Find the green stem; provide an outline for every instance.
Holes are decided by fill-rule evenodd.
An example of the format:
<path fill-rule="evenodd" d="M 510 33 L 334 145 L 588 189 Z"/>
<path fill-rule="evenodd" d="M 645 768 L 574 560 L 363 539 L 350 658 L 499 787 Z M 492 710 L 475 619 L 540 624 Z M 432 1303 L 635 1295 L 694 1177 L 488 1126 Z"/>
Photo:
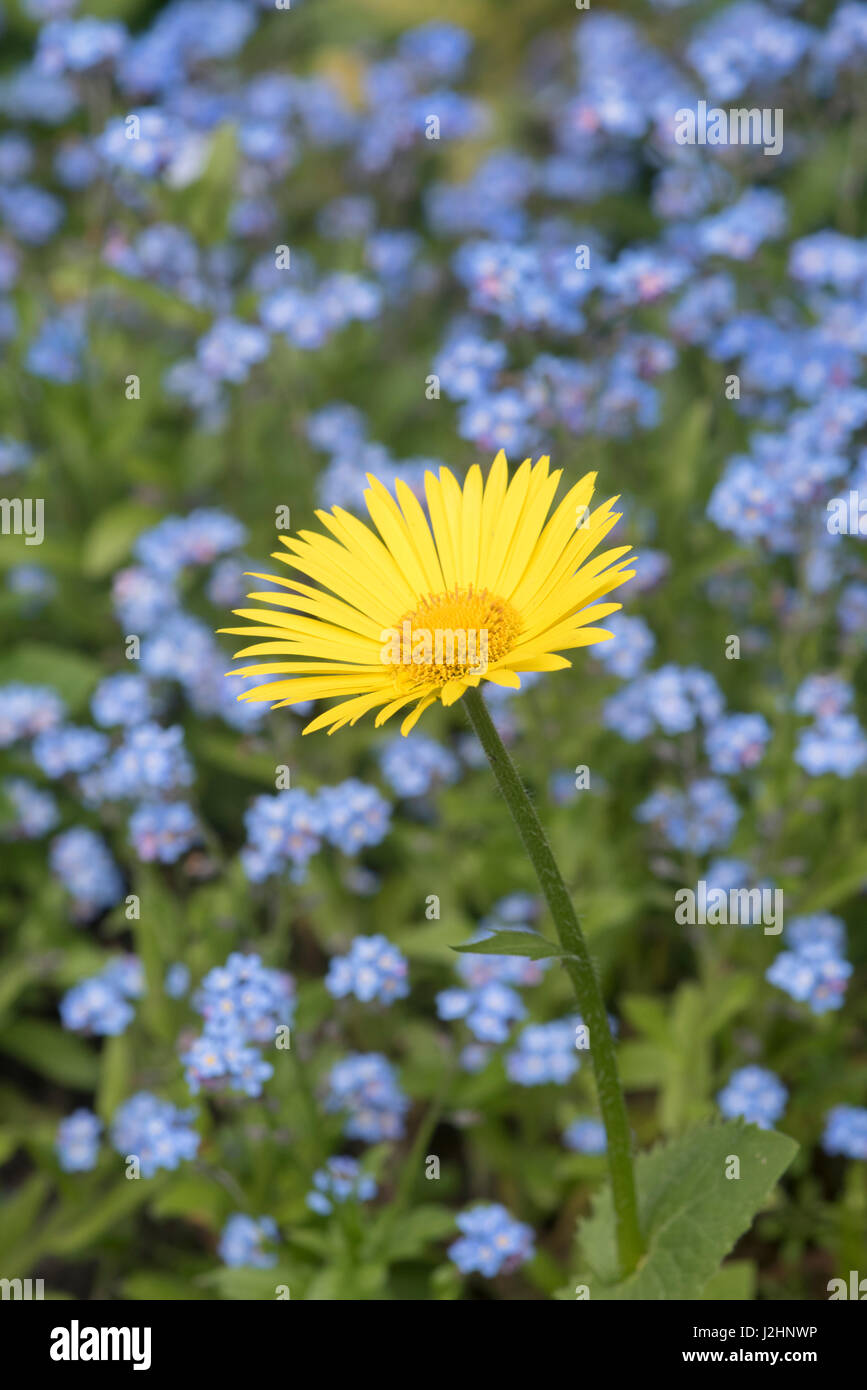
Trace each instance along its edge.
<path fill-rule="evenodd" d="M 476 688 L 465 692 L 464 701 L 471 724 L 487 756 L 500 789 L 511 812 L 550 909 L 561 945 L 568 954 L 564 963 L 575 990 L 583 1023 L 588 1027 L 600 1109 L 607 1136 L 607 1157 L 611 1177 L 621 1275 L 625 1277 L 634 1270 L 644 1250 L 638 1218 L 631 1152 L 631 1138 L 623 1094 L 618 1075 L 614 1045 L 598 980 L 570 897 L 542 825 L 519 774 L 496 729 L 484 700 Z"/>

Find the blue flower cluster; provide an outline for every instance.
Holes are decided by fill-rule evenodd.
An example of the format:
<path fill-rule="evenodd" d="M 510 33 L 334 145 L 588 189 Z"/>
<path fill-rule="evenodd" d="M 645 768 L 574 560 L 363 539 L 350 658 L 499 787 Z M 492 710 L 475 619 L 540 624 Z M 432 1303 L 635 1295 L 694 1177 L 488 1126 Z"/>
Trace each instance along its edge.
<path fill-rule="evenodd" d="M 30 739 L 56 727 L 63 718 L 64 710 L 63 702 L 57 693 L 48 687 L 27 685 L 15 682 L 0 687 L 0 747 L 7 748 L 21 740 Z"/>
<path fill-rule="evenodd" d="M 503 1043 L 508 1037 L 512 1023 L 525 1017 L 526 1009 L 514 986 L 536 985 L 542 978 L 549 961 L 534 961 L 526 957 L 468 953 L 460 955 L 456 963 L 456 969 L 464 983 L 463 988 L 451 988 L 439 993 L 436 1000 L 438 1017 L 445 1020 L 463 1019 L 474 1036 L 481 1042 L 489 1044 Z M 484 927 L 471 940 L 484 940 L 490 934 L 490 928 Z M 498 930 L 509 929 L 501 925 Z"/>
<path fill-rule="evenodd" d="M 770 726 L 761 714 L 733 714 L 722 717 L 707 729 L 705 744 L 708 760 L 713 771 L 718 774 L 735 774 L 753 767 L 760 761 L 771 735 Z"/>
<path fill-rule="evenodd" d="M 320 788 L 317 797 L 323 824 L 322 832 L 327 841 L 347 855 L 354 855 L 365 847 L 377 845 L 384 839 L 390 827 L 391 806 L 376 788 L 357 779 L 351 778 L 335 786 Z"/>
<path fill-rule="evenodd" d="M 601 1121 L 590 1118 L 574 1120 L 564 1132 L 563 1139 L 565 1146 L 574 1152 L 586 1155 L 600 1155 L 605 1153 L 607 1149 L 607 1139 L 604 1126 Z"/>
<path fill-rule="evenodd" d="M 123 673 L 103 679 L 93 693 L 90 706 L 97 728 L 64 722 L 64 705 L 51 689 L 13 684 L 0 689 L 0 742 L 8 744 L 29 740 L 33 766 L 47 778 L 60 781 L 89 808 L 97 809 L 114 802 L 138 802 L 128 821 L 129 841 L 140 859 L 174 863 L 202 838 L 194 808 L 174 796 L 193 782 L 194 775 L 180 724 L 164 727 L 154 720 L 155 696 L 145 675 Z M 88 827 L 74 826 L 58 835 L 50 847 L 50 867 L 74 898 L 74 914 L 83 920 L 96 916 L 119 901 L 124 887 L 121 873 L 102 837 Z M 60 819 L 60 811 L 47 793 L 19 778 L 6 786 L 19 815 L 9 834 L 28 839 L 46 832 Z M 208 515 L 175 547 L 187 562 L 191 555 L 210 554 Z M 164 562 L 169 569 L 180 562 L 176 556 Z M 104 730 L 120 730 L 115 738 Z"/>
<path fill-rule="evenodd" d="M 717 1098 L 720 1109 L 727 1118 L 741 1117 L 763 1129 L 772 1128 L 784 1111 L 788 1096 L 787 1090 L 773 1072 L 756 1065 L 748 1065 L 734 1072 Z"/>
<path fill-rule="evenodd" d="M 11 566 L 6 573 L 6 588 L 19 599 L 22 616 L 29 618 L 39 613 L 58 594 L 58 584 L 53 574 L 42 566 L 27 563 Z"/>
<path fill-rule="evenodd" d="M 532 1229 L 511 1216 L 505 1207 L 498 1203 L 485 1203 L 471 1208 L 457 1215 L 457 1224 L 462 1234 L 449 1248 L 449 1256 L 462 1274 L 477 1272 L 488 1278 L 513 1272 L 534 1255 L 534 1242 Z"/>
<path fill-rule="evenodd" d="M 60 778 L 70 773 L 79 773 L 88 770 L 103 758 L 109 746 L 109 740 L 103 733 L 90 728 L 65 725 L 44 731 L 32 742 L 32 757 L 37 767 L 49 778 Z"/>
<path fill-rule="evenodd" d="M 631 742 L 637 742 L 657 730 L 668 736 L 691 731 L 699 721 L 710 726 L 722 716 L 724 707 L 723 697 L 713 676 L 697 668 L 669 664 L 639 676 L 607 701 L 602 712 L 603 722 Z"/>
<path fill-rule="evenodd" d="M 836 676 L 813 675 L 804 681 L 795 696 L 795 709 L 798 714 L 814 716 L 814 724 L 800 731 L 795 759 L 810 776 L 830 774 L 849 779 L 867 763 L 867 737 L 857 718 L 848 708 L 854 700 L 854 692 L 850 684 Z"/>
<path fill-rule="evenodd" d="M 61 833 L 51 842 L 49 858 L 51 870 L 73 898 L 74 915 L 79 920 L 90 920 L 116 904 L 123 895 L 124 885 L 121 873 L 103 839 L 95 832 L 85 827 L 74 827 Z"/>
<path fill-rule="evenodd" d="M 59 812 L 56 800 L 50 793 L 21 778 L 8 778 L 2 782 L 2 793 L 12 812 L 12 818 L 5 823 L 0 831 L 4 839 L 39 839 L 56 827 L 59 819 Z"/>
<path fill-rule="evenodd" d="M 64 1172 L 78 1172 L 91 1171 L 97 1164 L 100 1138 L 103 1127 L 97 1116 L 85 1108 L 79 1108 L 59 1123 L 55 1144 L 58 1160 Z"/>
<path fill-rule="evenodd" d="M 294 1010 L 294 983 L 288 974 L 265 967 L 257 955 L 237 953 L 230 954 L 224 966 L 212 969 L 204 978 L 193 999 L 194 1005 L 205 1021 L 204 1030 L 181 1055 L 191 1093 L 196 1094 L 202 1089 L 235 1091 L 254 1097 L 261 1094 L 263 1083 L 273 1075 L 274 1067 L 263 1058 L 259 1049 L 263 1046 L 276 1044 L 279 1029 L 291 1026 Z"/>
<path fill-rule="evenodd" d="M 523 956 L 466 953 L 459 955 L 455 967 L 464 987 L 450 988 L 439 993 L 436 1000 L 438 1017 L 448 1021 L 462 1019 L 478 1041 L 486 1045 L 503 1043 L 507 1040 L 512 1024 L 524 1018 L 527 1010 L 515 987 L 534 985 L 541 982 L 550 960 L 535 961 Z M 539 902 L 530 895 L 513 894 L 498 901 L 470 940 L 480 941 L 495 933 L 513 930 L 530 930 L 539 910 Z M 465 1049 L 464 1064 L 467 1070 L 476 1070 L 487 1061 L 487 1047 L 478 1048 Z"/>
<path fill-rule="evenodd" d="M 279 1241 L 279 1233 L 275 1221 L 269 1217 L 254 1218 L 245 1214 L 237 1213 L 228 1218 L 221 1234 L 217 1249 L 218 1254 L 223 1263 L 232 1268 L 247 1267 L 263 1269 L 273 1267 L 277 1261 L 277 1253 L 266 1248 L 266 1244 Z"/>
<path fill-rule="evenodd" d="M 239 551 L 246 538 L 246 530 L 232 515 L 214 508 L 198 508 L 183 516 L 173 514 L 139 535 L 134 548 L 134 563 L 114 574 L 112 592 L 115 615 L 127 640 L 132 636 L 140 639 L 141 686 L 136 690 L 129 683 L 132 677 L 113 676 L 97 693 L 94 715 L 99 723 L 137 724 L 148 720 L 153 701 L 152 683 L 175 683 L 198 716 L 218 718 L 242 733 L 258 727 L 266 715 L 265 706 L 237 700 L 238 687 L 225 680 L 226 661 L 210 624 L 184 609 L 182 602 L 185 580 L 191 571 L 206 570 L 205 586 L 211 601 L 227 607 L 242 599 L 244 570 L 250 566 Z"/>
<path fill-rule="evenodd" d="M 406 737 L 395 737 L 384 744 L 379 756 L 381 771 L 386 781 L 398 796 L 407 798 L 427 795 L 435 786 L 454 783 L 459 778 L 460 766 L 458 759 L 446 748 L 433 739 L 425 735 L 414 733 Z"/>
<path fill-rule="evenodd" d="M 818 291 L 809 321 L 780 295 L 769 312 L 739 311 L 736 286 L 719 264 L 748 262 L 786 231 L 785 198 L 773 187 L 737 187 L 731 147 L 695 150 L 674 139 L 674 113 L 702 96 L 725 102 L 748 91 L 773 106 L 778 82 L 797 76 L 821 91 L 862 52 L 857 5 L 840 5 L 824 31 L 744 0 L 686 31 L 675 62 L 655 48 L 639 23 L 618 15 L 583 15 L 556 83 L 544 84 L 534 110 L 547 146 L 534 155 L 493 147 L 462 182 L 434 178 L 424 192 L 424 224 L 434 238 L 457 243 L 450 268 L 466 299 L 431 362 L 438 387 L 461 406 L 460 430 L 480 446 L 536 444 L 551 429 L 621 435 L 653 426 L 660 406 L 654 379 L 676 365 L 677 346 L 629 324 L 628 315 L 663 301 L 676 342 L 702 341 L 713 358 L 742 358 L 741 375 L 752 384 L 739 409 L 760 416 L 790 395 L 807 398 L 807 411 L 784 436 L 795 445 L 849 407 L 859 346 L 844 296 L 864 294 L 862 243 L 824 228 L 794 242 L 788 260 L 792 285 Z M 423 24 L 401 35 L 392 55 L 369 63 L 352 106 L 332 77 L 266 71 L 229 83 L 219 67 L 235 58 L 265 18 L 263 8 L 222 0 L 203 38 L 200 0 L 174 0 L 134 37 L 117 21 L 43 14 L 32 60 L 6 83 L 3 103 L 19 118 L 61 128 L 53 167 L 61 195 L 32 181 L 35 164 L 27 135 L 6 137 L 1 213 L 17 242 L 40 247 L 57 235 L 70 197 L 105 177 L 120 202 L 147 201 L 156 186 L 187 187 L 203 176 L 217 128 L 234 122 L 240 163 L 225 245 L 204 247 L 187 229 L 156 217 L 135 236 L 112 226 L 103 248 L 104 262 L 130 281 L 152 281 L 207 315 L 208 323 L 166 374 L 166 386 L 211 429 L 225 417 L 227 389 L 258 369 L 288 341 L 297 352 L 318 352 L 351 323 L 381 319 L 395 303 L 440 287 L 443 271 L 426 254 L 425 238 L 399 225 L 379 226 L 376 183 L 393 161 L 484 132 L 490 121 L 485 104 L 455 89 L 466 73 L 473 40 L 452 23 Z M 810 449 L 785 448 L 773 486 L 754 453 L 730 464 L 708 510 L 716 523 L 784 545 L 805 501 Z M 315 210 L 321 238 L 357 249 L 354 267 L 320 268 L 306 249 L 281 262 L 265 250 L 282 228 L 280 190 L 307 153 L 340 161 L 353 185 Z M 656 239 L 617 252 L 563 215 L 578 197 L 585 207 L 634 186 L 649 163 L 653 208 L 663 228 Z M 27 348 L 28 370 L 51 380 L 73 381 L 80 372 L 85 330 L 77 304 L 50 308 Z M 585 360 L 544 350 L 518 366 L 509 339 L 528 328 L 561 344 L 591 324 L 603 347 Z M 117 101 L 101 132 L 85 138 L 78 129 L 83 78 L 97 67 Z M 336 479 L 349 481 L 356 444 L 345 432 L 333 438 Z M 160 533 L 157 549 L 177 547 L 183 565 L 184 537 Z M 137 98 L 134 129 L 127 115 L 132 94 Z M 773 436 L 758 433 L 755 451 Z"/>
<path fill-rule="evenodd" d="M 136 674 L 122 673 L 104 678 L 91 696 L 91 712 L 96 723 L 102 728 L 141 725 L 147 723 L 153 712 L 153 695 L 146 679 Z"/>
<path fill-rule="evenodd" d="M 715 891 L 720 891 L 727 895 L 734 891 L 759 889 L 774 892 L 774 884 L 765 879 L 759 880 L 753 867 L 745 860 L 728 857 L 718 857 L 711 861 L 702 875 L 708 895 Z M 741 899 L 739 905 L 740 926 L 758 925 L 762 920 L 762 903 L 753 899 L 745 900 Z"/>
<path fill-rule="evenodd" d="M 381 842 L 389 830 L 391 806 L 376 788 L 357 779 L 351 778 L 335 786 L 319 788 L 315 795 L 293 787 L 273 795 L 256 797 L 245 815 L 247 843 L 240 853 L 247 877 L 254 883 L 285 872 L 290 865 L 292 879 L 302 881 L 307 863 L 326 841 L 350 856 Z"/>
<path fill-rule="evenodd" d="M 633 680 L 642 672 L 656 645 L 656 638 L 644 618 L 627 616 L 621 613 L 616 613 L 606 620 L 606 628 L 613 634 L 612 641 L 602 643 L 590 649 L 592 655 L 596 657 L 610 673 L 624 680 Z M 659 690 L 658 685 L 650 688 Z"/>
<path fill-rule="evenodd" d="M 162 1169 L 173 1171 L 184 1161 L 194 1158 L 198 1151 L 201 1136 L 190 1126 L 195 1114 L 192 1110 L 183 1110 L 143 1090 L 137 1093 L 121 1105 L 115 1113 L 111 1129 L 111 1141 L 116 1152 L 126 1159 L 133 1157 L 138 1160 L 141 1177 L 149 1179 Z"/>
<path fill-rule="evenodd" d="M 355 1053 L 337 1062 L 330 1071 L 325 1106 L 326 1111 L 346 1113 L 344 1133 L 347 1138 L 373 1143 L 401 1138 L 404 1131 L 404 1118 L 409 1104 L 399 1087 L 393 1067 L 383 1055 L 378 1053 L 359 1054 Z"/>
<path fill-rule="evenodd" d="M 820 1014 L 843 1007 L 846 988 L 854 967 L 845 959 L 846 937 L 845 925 L 841 919 L 829 913 L 817 913 L 794 918 L 787 925 L 786 938 L 790 948 L 780 953 L 766 972 L 766 979 L 797 1001 L 807 1003 L 812 1012 Z"/>
<path fill-rule="evenodd" d="M 136 1014 L 128 1000 L 141 998 L 145 991 L 144 973 L 140 962 L 136 956 L 129 955 L 113 958 L 98 975 L 82 981 L 68 990 L 61 1000 L 59 1008 L 62 1023 L 65 1028 L 90 1035 L 115 1036 L 124 1033 Z"/>
<path fill-rule="evenodd" d="M 355 937 L 347 955 L 332 957 L 325 983 L 328 991 L 334 998 L 344 998 L 351 994 L 363 1003 L 377 1002 L 388 1005 L 397 999 L 406 997 L 409 992 L 407 961 L 398 949 L 382 934 Z"/>
<path fill-rule="evenodd" d="M 723 781 L 717 778 L 701 778 L 691 783 L 684 792 L 664 787 L 652 793 L 635 811 L 636 818 L 643 823 L 652 825 L 668 844 L 675 848 L 703 854 L 715 848 L 725 848 L 730 842 L 740 818 L 740 809 Z"/>
<path fill-rule="evenodd" d="M 377 1183 L 371 1175 L 363 1172 L 357 1159 L 346 1156 L 338 1156 L 328 1160 L 325 1167 L 316 1171 L 313 1176 L 313 1189 L 306 1197 L 307 1206 L 320 1215 L 331 1215 L 336 1204 L 342 1204 L 348 1201 L 365 1202 L 373 1200 L 377 1194 Z"/>
<path fill-rule="evenodd" d="M 867 1108 L 844 1105 L 838 1105 L 829 1112 L 822 1140 L 822 1145 L 827 1153 L 854 1159 L 867 1160 Z"/>
<path fill-rule="evenodd" d="M 188 966 L 182 962 L 176 962 L 168 967 L 164 981 L 165 993 L 171 998 L 178 999 L 184 997 L 188 992 L 191 981 L 191 973 Z"/>
<path fill-rule="evenodd" d="M 307 428 L 308 439 L 313 447 L 327 456 L 329 461 L 319 476 L 317 484 L 318 499 L 323 507 L 341 506 L 357 510 L 363 509 L 364 495 L 369 485 L 369 475 L 390 486 L 398 478 L 420 501 L 424 495 L 424 474 L 426 470 L 437 471 L 441 465 L 439 460 L 431 458 L 394 459 L 386 447 L 368 439 L 366 422 L 360 411 L 344 402 L 334 402 L 309 416 Z"/>
<path fill-rule="evenodd" d="M 519 1034 L 517 1047 L 506 1056 L 506 1068 L 509 1078 L 523 1086 L 534 1086 L 549 1083 L 563 1084 L 576 1073 L 580 1065 L 577 1030 L 581 1023 L 580 1017 L 576 1016 L 541 1024 L 529 1024 Z"/>
<path fill-rule="evenodd" d="M 167 864 L 174 863 L 200 840 L 201 833 L 196 815 L 190 806 L 183 802 L 154 802 L 141 804 L 133 813 L 129 821 L 129 832 L 130 840 L 140 860 L 146 862 L 155 860 Z"/>

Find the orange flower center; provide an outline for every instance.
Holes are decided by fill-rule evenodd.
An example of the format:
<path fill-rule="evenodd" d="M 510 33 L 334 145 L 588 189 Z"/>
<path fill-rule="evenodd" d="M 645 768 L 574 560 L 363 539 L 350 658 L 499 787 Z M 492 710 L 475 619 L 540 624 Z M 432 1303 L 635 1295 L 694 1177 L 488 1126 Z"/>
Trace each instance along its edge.
<path fill-rule="evenodd" d="M 437 594 L 428 594 L 415 609 L 403 615 L 394 628 L 383 633 L 383 661 L 388 665 L 397 689 L 404 692 L 417 686 L 446 683 L 470 674 L 482 674 L 514 646 L 521 629 L 520 615 L 506 600 L 490 594 L 487 589 L 476 590 L 471 586 Z"/>

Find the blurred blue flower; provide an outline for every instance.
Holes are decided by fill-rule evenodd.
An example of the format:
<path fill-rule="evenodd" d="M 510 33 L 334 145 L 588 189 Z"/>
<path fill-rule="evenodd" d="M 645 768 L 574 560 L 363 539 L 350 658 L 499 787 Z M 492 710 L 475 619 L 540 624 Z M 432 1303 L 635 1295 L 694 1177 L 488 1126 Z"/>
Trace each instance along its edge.
<path fill-rule="evenodd" d="M 636 809 L 635 816 L 640 822 L 653 825 L 668 843 L 675 848 L 702 854 L 714 848 L 725 848 L 730 841 L 740 818 L 740 810 L 723 781 L 715 778 L 702 778 L 691 783 L 685 793 L 666 788 L 655 791 Z"/>
<path fill-rule="evenodd" d="M 414 733 L 406 737 L 395 737 L 383 746 L 379 758 L 383 775 L 397 795 L 404 797 L 414 797 L 428 794 L 435 785 L 453 783 L 459 776 L 460 766 L 453 754 L 435 740 L 425 735 Z"/>
<path fill-rule="evenodd" d="M 307 1207 L 321 1215 L 331 1215 L 336 1204 L 342 1204 L 348 1201 L 365 1202 L 373 1200 L 377 1194 L 377 1184 L 372 1176 L 363 1172 L 357 1159 L 346 1156 L 338 1156 L 328 1160 L 325 1167 L 317 1170 L 313 1176 L 313 1189 L 306 1197 Z"/>
<path fill-rule="evenodd" d="M 577 1119 L 569 1125 L 563 1136 L 565 1146 L 575 1152 L 590 1155 L 600 1155 L 605 1153 L 607 1149 L 607 1140 L 604 1125 L 597 1119 Z"/>
<path fill-rule="evenodd" d="M 496 1203 L 478 1205 L 462 1212 L 456 1218 L 462 1236 L 449 1247 L 449 1256 L 462 1274 L 477 1272 L 490 1279 L 501 1273 L 510 1274 L 534 1255 L 533 1233 L 529 1226 L 514 1219 L 503 1205 Z"/>
<path fill-rule="evenodd" d="M 123 894 L 123 880 L 118 868 L 102 838 L 89 828 L 78 826 L 65 831 L 52 840 L 49 856 L 51 871 L 60 881 L 73 898 L 75 917 L 85 920 L 95 917 L 118 902 Z"/>
<path fill-rule="evenodd" d="M 409 994 L 407 961 L 398 949 L 382 934 L 371 936 L 359 936 L 354 939 L 347 955 L 332 957 L 325 983 L 328 991 L 334 998 L 344 998 L 351 994 L 364 1003 L 376 1001 L 387 1005 Z"/>
<path fill-rule="evenodd" d="M 103 1126 L 97 1116 L 81 1106 L 59 1123 L 55 1146 L 61 1168 L 66 1172 L 81 1172 L 90 1171 L 96 1166 L 100 1139 Z"/>
<path fill-rule="evenodd" d="M 517 1048 L 506 1056 L 506 1070 L 510 1079 L 523 1086 L 532 1086 L 550 1083 L 562 1084 L 571 1078 L 579 1068 L 580 1064 L 576 1040 L 576 1028 L 580 1020 L 572 1017 L 543 1024 L 531 1024 L 525 1027 L 519 1035 Z"/>
<path fill-rule="evenodd" d="M 14 815 L 13 822 L 0 828 L 0 835 L 5 839 L 34 839 L 43 836 L 56 826 L 60 818 L 56 800 L 50 793 L 21 778 L 7 778 L 1 784 L 3 796 L 10 802 Z"/>
<path fill-rule="evenodd" d="M 195 1115 L 193 1111 L 180 1109 L 168 1102 L 142 1090 L 121 1105 L 115 1113 L 111 1129 L 111 1142 L 116 1151 L 128 1161 L 131 1156 L 138 1159 L 141 1176 L 148 1179 L 161 1169 L 173 1171 L 183 1162 L 195 1158 L 201 1139 L 190 1123 Z"/>
<path fill-rule="evenodd" d="M 734 1072 L 723 1090 L 718 1094 L 717 1101 L 725 1118 L 743 1117 L 747 1122 L 755 1124 L 764 1129 L 772 1128 L 785 1109 L 788 1092 L 773 1072 L 756 1065 L 748 1065 Z"/>
<path fill-rule="evenodd" d="M 232 1268 L 247 1267 L 263 1269 L 273 1267 L 277 1261 L 277 1254 L 264 1248 L 266 1243 L 276 1243 L 279 1239 L 279 1234 L 275 1221 L 269 1217 L 254 1218 L 244 1214 L 236 1213 L 229 1218 L 222 1231 L 218 1245 L 218 1253 L 224 1264 Z"/>
<path fill-rule="evenodd" d="M 328 1113 L 345 1113 L 344 1135 L 348 1138 L 374 1143 L 401 1138 L 404 1132 L 404 1117 L 410 1103 L 400 1090 L 394 1069 L 384 1056 L 378 1053 L 359 1054 L 355 1053 L 336 1063 L 329 1074 L 325 1108 Z"/>
<path fill-rule="evenodd" d="M 708 727 L 705 736 L 705 747 L 711 767 L 715 773 L 732 774 L 755 767 L 763 758 L 766 746 L 771 736 L 770 726 L 761 714 L 732 714 L 723 716 Z"/>
<path fill-rule="evenodd" d="M 822 1145 L 826 1152 L 854 1159 L 867 1159 L 867 1108 L 842 1105 L 837 1105 L 829 1112 L 822 1138 Z"/>
<path fill-rule="evenodd" d="M 157 802 L 140 805 L 129 819 L 129 839 L 140 859 L 146 862 L 157 861 L 166 864 L 174 863 L 189 849 L 201 839 L 201 831 L 195 812 L 188 804 L 181 802 Z"/>

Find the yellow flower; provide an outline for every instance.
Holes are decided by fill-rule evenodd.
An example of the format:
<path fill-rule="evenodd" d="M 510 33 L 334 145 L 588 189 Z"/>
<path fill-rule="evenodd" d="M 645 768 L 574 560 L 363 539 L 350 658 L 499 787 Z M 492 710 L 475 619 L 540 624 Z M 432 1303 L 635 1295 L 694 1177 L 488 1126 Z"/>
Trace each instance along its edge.
<path fill-rule="evenodd" d="M 255 625 L 223 631 L 266 640 L 245 647 L 236 657 L 281 657 L 281 661 L 244 667 L 230 674 L 249 677 L 283 675 L 290 678 L 249 689 L 239 699 L 271 702 L 274 708 L 305 701 L 344 697 L 306 725 L 305 733 L 328 727 L 330 733 L 377 708 L 376 726 L 411 705 L 400 729 L 405 736 L 434 700 L 449 706 L 482 680 L 519 689 L 521 672 L 557 671 L 572 664 L 559 653 L 610 638 L 612 633 L 593 625 L 622 606 L 595 602 L 633 576 L 625 545 L 590 557 L 619 518 L 614 497 L 590 512 L 596 474 L 588 474 L 573 486 L 549 517 L 562 471 L 549 472 L 549 458 L 523 462 L 509 482 L 505 454 L 499 452 L 484 483 L 479 466 L 470 468 L 462 489 L 449 469 L 425 476 L 429 521 L 410 487 L 396 479 L 394 496 L 372 475 L 364 498 L 375 530 L 341 508 L 316 513 L 328 534 L 303 531 L 296 537 L 279 536 L 287 551 L 274 555 L 305 579 L 254 575 L 282 586 L 287 592 L 252 593 L 249 598 L 276 607 L 235 610 Z"/>

